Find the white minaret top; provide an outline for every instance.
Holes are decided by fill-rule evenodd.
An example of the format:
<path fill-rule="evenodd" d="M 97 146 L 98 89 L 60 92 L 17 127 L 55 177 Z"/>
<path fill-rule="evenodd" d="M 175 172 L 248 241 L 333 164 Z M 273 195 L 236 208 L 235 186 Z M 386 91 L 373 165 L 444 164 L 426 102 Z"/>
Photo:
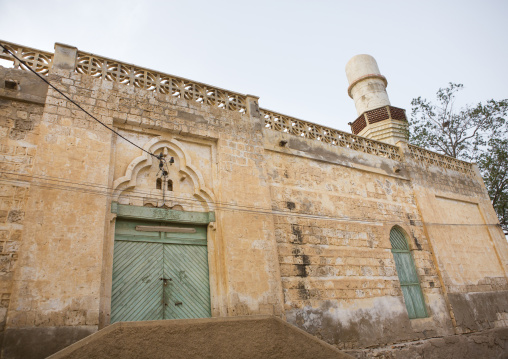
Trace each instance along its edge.
<path fill-rule="evenodd" d="M 387 81 L 385 77 L 381 75 L 375 59 L 371 55 L 362 54 L 357 55 L 350 59 L 346 66 L 346 73 L 349 84 L 348 93 L 350 97 L 354 100 L 358 115 L 371 110 L 385 106 L 389 106 L 390 102 L 386 91 Z"/>

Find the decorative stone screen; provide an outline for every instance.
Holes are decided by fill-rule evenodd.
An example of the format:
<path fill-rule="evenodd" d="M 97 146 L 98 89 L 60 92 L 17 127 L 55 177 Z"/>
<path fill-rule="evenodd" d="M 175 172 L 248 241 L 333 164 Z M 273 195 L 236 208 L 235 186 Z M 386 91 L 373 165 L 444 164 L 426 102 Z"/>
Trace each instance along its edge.
<path fill-rule="evenodd" d="M 75 71 L 86 75 L 143 89 L 235 112 L 246 113 L 247 107 L 247 96 L 242 94 L 171 75 L 166 74 L 89 53 L 78 51 Z M 265 122 L 265 127 L 273 130 L 323 142 L 335 146 L 342 147 L 399 161 L 402 160 L 399 147 L 347 133 L 281 114 L 265 109 L 259 109 Z M 470 176 L 474 176 L 472 164 L 420 148 L 416 146 L 409 145 L 410 157 L 415 160 L 425 165 L 432 165 L 460 172 Z M 29 65 L 36 73 L 47 75 L 52 67 L 53 57 L 52 53 L 4 41 L 0 41 L 6 48 Z M 370 123 L 378 122 L 389 118 L 402 121 L 407 121 L 404 109 L 387 106 L 367 112 L 359 117 L 351 124 L 353 133 L 358 134 Z M 18 61 L 6 51 L 2 49 L 0 55 L 1 59 L 12 61 L 14 68 L 25 69 Z"/>
<path fill-rule="evenodd" d="M 431 165 L 440 167 L 460 172 L 465 174 L 469 176 L 474 176 L 472 165 L 473 164 L 463 161 L 427 150 L 413 145 L 409 145 L 410 157 L 415 160 L 426 165 Z"/>
<path fill-rule="evenodd" d="M 52 65 L 53 55 L 52 53 L 47 52 L 16 44 L 4 41 L 0 41 L 3 45 L 16 56 L 28 64 L 32 69 L 38 73 L 47 75 Z M 19 61 L 17 60 L 1 47 L 0 49 L 0 58 L 6 60 L 13 61 L 13 67 L 19 69 L 24 69 Z"/>
<path fill-rule="evenodd" d="M 305 138 L 313 139 L 336 146 L 347 148 L 366 153 L 384 157 L 395 160 L 400 161 L 401 157 L 399 147 L 354 135 L 305 121 L 284 115 L 265 109 L 260 109 L 261 114 L 265 121 L 265 127 L 273 130 L 290 134 Z"/>
<path fill-rule="evenodd" d="M 77 58 L 76 72 L 107 80 L 140 88 L 151 91 L 208 105 L 242 113 L 246 113 L 246 96 L 241 94 L 182 78 L 139 67 L 103 57 L 79 51 Z"/>

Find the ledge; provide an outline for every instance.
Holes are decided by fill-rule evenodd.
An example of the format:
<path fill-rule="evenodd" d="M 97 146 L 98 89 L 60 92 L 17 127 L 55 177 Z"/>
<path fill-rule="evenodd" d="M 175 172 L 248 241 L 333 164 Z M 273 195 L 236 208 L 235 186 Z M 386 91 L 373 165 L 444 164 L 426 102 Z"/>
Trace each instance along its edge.
<path fill-rule="evenodd" d="M 165 222 L 182 223 L 207 224 L 215 221 L 215 212 L 197 212 L 187 211 L 187 212 L 161 208 L 143 207 L 139 206 L 123 205 L 116 202 L 112 202 L 111 207 L 111 212 L 117 214 L 117 217 L 124 218 L 129 218 L 153 220 Z"/>

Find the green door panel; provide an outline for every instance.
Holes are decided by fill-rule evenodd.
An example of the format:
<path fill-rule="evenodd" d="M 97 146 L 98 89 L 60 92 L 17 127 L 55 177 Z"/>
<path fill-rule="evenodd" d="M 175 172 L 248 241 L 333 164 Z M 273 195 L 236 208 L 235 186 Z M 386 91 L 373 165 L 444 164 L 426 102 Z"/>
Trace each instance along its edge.
<path fill-rule="evenodd" d="M 208 255 L 206 243 L 206 227 L 180 223 L 176 224 L 118 219 L 116 223 L 115 236 L 111 309 L 111 323 L 123 321 L 198 318 L 211 317 L 208 265 Z M 174 229 L 191 228 L 193 233 L 165 232 L 166 227 Z M 155 228 L 155 231 L 146 231 L 147 226 Z M 136 226 L 145 226 L 144 230 L 137 230 Z M 163 226 L 162 231 L 156 230 Z"/>
<path fill-rule="evenodd" d="M 399 279 L 401 285 L 408 285 L 419 284 L 418 278 L 410 251 L 406 252 L 394 252 L 394 258 Z"/>
<path fill-rule="evenodd" d="M 407 286 L 407 290 L 409 294 L 408 296 L 411 298 L 412 306 L 413 304 L 415 314 L 414 318 L 423 318 L 428 316 L 420 285 L 419 284 L 417 285 L 413 285 Z"/>
<path fill-rule="evenodd" d="M 207 247 L 200 246 L 172 244 L 170 245 L 164 245 L 164 274 L 165 278 L 170 278 L 164 292 L 165 312 L 165 318 L 170 319 L 199 318 L 211 317 L 209 282 L 208 272 Z"/>
<path fill-rule="evenodd" d="M 157 222 L 135 221 L 127 221 L 119 220 L 116 225 L 115 232 L 115 239 L 117 240 L 134 241 L 162 243 L 171 243 L 197 245 L 206 245 L 206 226 L 198 226 L 187 224 L 170 224 Z M 168 228 L 183 228 L 194 229 L 196 233 L 175 233 L 152 231 L 140 231 L 136 230 L 136 226 L 158 226 Z"/>
<path fill-rule="evenodd" d="M 396 227 L 393 227 L 390 233 L 390 241 L 392 245 L 392 251 L 400 284 L 408 314 L 410 319 L 428 317 L 427 312 L 416 269 L 413 258 L 406 239 L 401 230 Z"/>
<path fill-rule="evenodd" d="M 161 318 L 163 306 L 162 301 L 162 288 L 161 284 L 163 257 L 161 244 L 147 243 L 137 243 L 120 241 L 116 241 L 114 248 L 114 256 L 112 294 L 111 323 L 122 321 L 155 320 Z"/>
<path fill-rule="evenodd" d="M 391 229 L 390 236 L 390 241 L 392 246 L 392 250 L 400 250 L 409 251 L 410 249 L 408 245 L 407 241 L 404 235 L 401 230 L 395 227 Z"/>

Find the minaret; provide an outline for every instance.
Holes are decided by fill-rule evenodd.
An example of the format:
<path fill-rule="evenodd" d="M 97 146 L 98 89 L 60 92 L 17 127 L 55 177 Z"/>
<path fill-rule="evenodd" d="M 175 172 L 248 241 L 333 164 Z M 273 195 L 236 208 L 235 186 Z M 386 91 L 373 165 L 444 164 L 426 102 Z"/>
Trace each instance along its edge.
<path fill-rule="evenodd" d="M 346 65 L 346 73 L 349 83 L 348 94 L 354 101 L 359 116 L 355 121 L 350 124 L 353 134 L 392 144 L 402 141 L 407 142 L 408 132 L 408 125 L 405 110 L 391 106 L 386 90 L 387 82 L 386 78 L 381 75 L 377 64 L 374 58 L 369 55 L 362 54 L 353 57 Z"/>

